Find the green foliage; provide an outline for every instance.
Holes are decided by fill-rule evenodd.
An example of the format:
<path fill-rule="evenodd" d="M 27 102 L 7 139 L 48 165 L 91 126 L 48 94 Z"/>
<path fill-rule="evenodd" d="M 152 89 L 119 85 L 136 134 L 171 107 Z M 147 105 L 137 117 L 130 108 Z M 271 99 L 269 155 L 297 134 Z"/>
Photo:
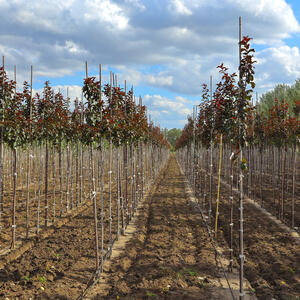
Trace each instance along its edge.
<path fill-rule="evenodd" d="M 177 128 L 175 128 L 168 130 L 169 129 L 164 129 L 164 131 L 165 137 L 172 147 L 173 149 L 175 146 L 175 145 L 177 138 L 179 138 L 182 132 L 182 130 Z"/>
<path fill-rule="evenodd" d="M 156 297 L 158 296 L 154 293 L 152 293 L 148 291 L 146 292 L 146 296 L 151 297 Z"/>
<path fill-rule="evenodd" d="M 43 284 L 46 284 L 47 280 L 45 276 L 42 276 L 37 279 Z"/>
<path fill-rule="evenodd" d="M 198 276 L 198 274 L 197 270 L 190 268 L 185 268 L 181 270 L 177 273 L 178 278 L 179 277 L 191 276 L 195 277 L 193 276 Z"/>
<path fill-rule="evenodd" d="M 294 116 L 294 112 L 293 109 L 296 105 L 296 101 L 300 99 L 300 79 L 297 79 L 293 85 L 280 84 L 276 85 L 274 89 L 267 92 L 261 96 L 257 104 L 257 109 L 259 112 L 263 112 L 268 117 L 271 110 L 271 109 L 275 104 L 275 99 L 278 99 L 279 104 L 280 103 L 284 103 L 284 102 L 289 105 L 289 109 L 288 113 Z"/>

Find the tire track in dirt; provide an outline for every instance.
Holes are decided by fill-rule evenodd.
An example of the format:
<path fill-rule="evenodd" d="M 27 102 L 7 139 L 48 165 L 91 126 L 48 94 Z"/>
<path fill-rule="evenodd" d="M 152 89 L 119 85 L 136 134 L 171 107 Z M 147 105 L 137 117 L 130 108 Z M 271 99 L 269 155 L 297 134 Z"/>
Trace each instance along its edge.
<path fill-rule="evenodd" d="M 180 171 L 175 158 L 171 156 L 167 166 L 160 179 L 155 191 L 150 199 L 145 204 L 136 225 L 138 229 L 133 238 L 129 241 L 123 254 L 111 263 L 107 276 L 110 289 L 104 290 L 98 284 L 89 299 L 117 299 L 118 295 L 120 299 L 215 299 L 211 292 L 218 275 L 215 265 L 215 259 L 214 252 L 209 242 L 207 233 L 200 216 L 189 204 L 185 191 L 184 179 Z"/>

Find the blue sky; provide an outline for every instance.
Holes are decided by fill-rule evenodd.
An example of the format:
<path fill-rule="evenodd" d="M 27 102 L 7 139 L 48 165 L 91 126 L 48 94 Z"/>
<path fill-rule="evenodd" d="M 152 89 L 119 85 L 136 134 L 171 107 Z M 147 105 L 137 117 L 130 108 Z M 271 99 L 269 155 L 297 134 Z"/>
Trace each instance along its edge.
<path fill-rule="evenodd" d="M 44 81 L 49 80 L 53 87 L 65 93 L 68 88 L 71 99 L 81 96 L 81 86 L 85 72 L 84 61 L 89 61 L 89 75 L 97 75 L 98 63 L 102 63 L 104 80 L 108 80 L 110 70 L 116 72 L 121 87 L 126 79 L 129 85 L 133 85 L 137 97 L 141 95 L 153 120 L 163 128 L 183 127 L 187 117 L 192 111 L 192 107 L 200 102 L 201 87 L 202 83 L 207 83 L 211 74 L 214 84 L 219 80 L 216 66 L 222 62 L 229 67 L 231 72 L 236 72 L 238 59 L 238 17 L 243 16 L 243 33 L 252 37 L 257 59 L 256 74 L 257 91 L 260 95 L 280 83 L 292 84 L 300 75 L 300 54 L 299 50 L 300 26 L 300 0 L 130 0 L 4 0 L 0 0 L 0 54 L 5 56 L 6 68 L 12 77 L 13 65 L 17 65 L 17 80 L 20 88 L 23 81 L 30 78 L 30 65 L 34 65 L 34 87 L 36 91 L 41 91 Z"/>

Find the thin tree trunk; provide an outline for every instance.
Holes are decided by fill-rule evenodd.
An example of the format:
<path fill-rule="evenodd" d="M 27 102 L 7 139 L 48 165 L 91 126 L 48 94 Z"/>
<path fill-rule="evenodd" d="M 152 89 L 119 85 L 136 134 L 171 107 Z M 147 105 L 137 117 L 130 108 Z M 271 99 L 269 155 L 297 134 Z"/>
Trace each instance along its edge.
<path fill-rule="evenodd" d="M 76 203 L 76 207 L 80 206 L 79 205 L 79 184 L 80 186 L 79 179 L 80 175 L 79 174 L 79 143 L 77 140 L 76 147 L 76 197 L 75 201 Z"/>
<path fill-rule="evenodd" d="M 69 142 L 67 142 L 67 150 L 66 148 L 67 154 L 67 163 L 66 180 L 66 210 L 68 213 L 70 206 L 70 198 L 69 187 L 70 171 L 70 151 Z"/>
<path fill-rule="evenodd" d="M 92 193 L 93 206 L 94 218 L 94 231 L 95 245 L 96 265 L 96 270 L 100 269 L 99 268 L 99 248 L 98 235 L 97 216 L 97 206 L 96 189 L 94 169 L 94 160 L 93 149 L 93 145 L 90 145 L 90 157 L 91 165 Z"/>
<path fill-rule="evenodd" d="M 17 151 L 15 147 L 13 150 L 13 192 L 12 211 L 12 236 L 11 249 L 13 249 L 15 248 L 15 244 L 16 226 L 16 192 L 17 174 Z"/>
<path fill-rule="evenodd" d="M 260 156 L 260 204 L 261 208 L 263 206 L 263 202 L 262 187 L 262 182 L 263 178 L 262 174 L 263 170 L 263 152 L 262 148 L 260 152 L 259 150 Z"/>
<path fill-rule="evenodd" d="M 231 273 L 233 270 L 233 224 L 234 226 L 233 221 L 233 162 L 231 162 L 230 167 L 230 225 L 230 250 L 229 248 L 230 253 L 229 270 Z"/>
<path fill-rule="evenodd" d="M 42 155 L 42 143 L 40 143 L 39 149 L 39 158 L 40 162 L 39 167 L 39 171 L 38 188 L 38 196 L 37 213 L 37 221 L 36 230 L 37 238 L 39 238 L 40 224 L 40 206 L 41 198 L 42 180 L 42 170 L 43 166 Z"/>
<path fill-rule="evenodd" d="M 52 206 L 52 212 L 53 222 L 55 222 L 56 214 L 56 171 L 55 150 L 54 145 L 52 148 L 52 193 L 53 197 Z"/>
<path fill-rule="evenodd" d="M 293 163 L 292 176 L 292 221 L 291 223 L 293 229 L 295 226 L 295 186 L 296 168 L 296 162 L 297 164 L 296 155 L 296 145 L 297 144 L 293 145 L 293 152 L 292 159 Z"/>
<path fill-rule="evenodd" d="M 30 196 L 30 175 L 31 177 L 30 170 L 30 163 L 31 161 L 30 156 L 31 156 L 29 148 L 27 150 L 27 165 L 26 172 L 27 176 L 26 179 L 26 191 L 27 189 L 26 202 L 26 239 L 30 238 L 29 237 L 29 218 L 30 218 L 29 214 Z"/>
<path fill-rule="evenodd" d="M 109 148 L 109 246 L 111 250 L 112 244 L 112 206 L 111 208 L 112 200 L 112 140 L 110 137 Z"/>
<path fill-rule="evenodd" d="M 44 225 L 46 229 L 48 226 L 48 165 L 49 157 L 48 159 L 49 154 L 48 143 L 48 139 L 46 139 L 45 159 L 45 181 L 44 194 L 45 200 L 44 198 L 45 208 L 45 216 Z"/>
<path fill-rule="evenodd" d="M 60 190 L 60 217 L 62 216 L 63 212 L 63 186 L 62 169 L 62 142 L 60 142 L 59 147 L 59 174 Z"/>
<path fill-rule="evenodd" d="M 286 152 L 287 152 L 286 148 L 284 148 L 282 168 L 282 173 L 281 190 L 281 219 L 284 220 L 284 192 L 285 178 L 286 160 Z"/>
<path fill-rule="evenodd" d="M 100 167 L 100 175 L 99 173 L 100 179 L 100 196 L 101 220 L 100 218 L 101 226 L 101 271 L 100 269 L 101 273 L 103 271 L 104 257 L 103 258 L 104 252 L 104 204 L 103 193 L 104 187 L 103 176 L 104 170 L 103 151 L 103 142 L 101 138 L 100 143 L 100 157 L 99 161 Z"/>

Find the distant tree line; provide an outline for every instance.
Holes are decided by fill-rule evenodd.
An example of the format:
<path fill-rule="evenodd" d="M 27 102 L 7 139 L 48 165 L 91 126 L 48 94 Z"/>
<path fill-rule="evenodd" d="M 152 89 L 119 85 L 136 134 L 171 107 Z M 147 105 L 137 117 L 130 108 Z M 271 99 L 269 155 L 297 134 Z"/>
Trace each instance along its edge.
<path fill-rule="evenodd" d="M 277 84 L 273 90 L 267 92 L 261 96 L 258 103 L 257 102 L 257 107 L 259 112 L 262 112 L 267 115 L 270 111 L 270 107 L 271 109 L 275 104 L 275 99 L 277 99 L 279 103 L 284 103 L 288 105 L 288 111 L 290 115 L 294 116 L 295 107 L 297 106 L 300 100 L 300 79 L 297 79 L 294 84 L 290 85 L 284 84 Z"/>
<path fill-rule="evenodd" d="M 182 130 L 177 128 L 174 128 L 169 130 L 166 128 L 164 129 L 164 133 L 166 140 L 170 143 L 171 147 L 171 151 L 172 150 L 175 148 L 175 144 L 178 137 L 179 138 L 182 132 Z"/>

